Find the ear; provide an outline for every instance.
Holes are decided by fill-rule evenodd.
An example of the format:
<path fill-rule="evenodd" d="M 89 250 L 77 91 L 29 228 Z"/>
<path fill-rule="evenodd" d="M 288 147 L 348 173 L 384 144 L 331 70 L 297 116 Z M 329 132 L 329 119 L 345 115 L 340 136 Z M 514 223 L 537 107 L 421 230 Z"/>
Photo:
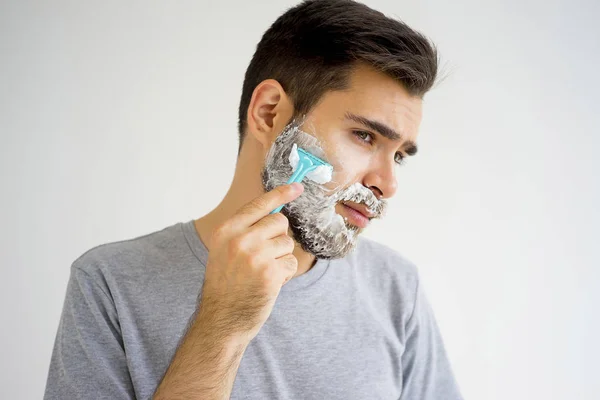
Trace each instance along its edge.
<path fill-rule="evenodd" d="M 268 79 L 263 81 L 254 89 L 247 113 L 247 134 L 255 139 L 262 144 L 264 148 L 269 148 L 272 143 L 290 120 L 293 114 L 293 107 L 292 103 L 279 82 L 273 79 Z"/>

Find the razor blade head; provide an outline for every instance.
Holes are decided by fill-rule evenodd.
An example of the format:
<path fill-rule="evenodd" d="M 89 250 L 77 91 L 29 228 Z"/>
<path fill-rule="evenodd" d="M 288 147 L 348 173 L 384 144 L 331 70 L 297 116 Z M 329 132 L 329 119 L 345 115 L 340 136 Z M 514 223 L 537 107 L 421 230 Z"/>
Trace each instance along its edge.
<path fill-rule="evenodd" d="M 331 167 L 331 165 L 317 157 L 310 153 L 299 147 L 297 149 L 300 156 L 301 157 L 305 157 L 309 159 L 315 166 L 326 166 Z"/>

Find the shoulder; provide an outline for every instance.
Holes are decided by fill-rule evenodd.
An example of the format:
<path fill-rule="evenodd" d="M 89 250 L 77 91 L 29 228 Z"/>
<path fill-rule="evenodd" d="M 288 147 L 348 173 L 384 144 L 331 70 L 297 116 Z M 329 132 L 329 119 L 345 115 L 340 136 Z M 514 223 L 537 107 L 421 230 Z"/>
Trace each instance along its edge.
<path fill-rule="evenodd" d="M 180 223 L 140 236 L 124 240 L 110 242 L 93 247 L 82 254 L 72 263 L 72 269 L 82 271 L 94 278 L 116 275 L 129 275 L 142 268 L 149 265 L 156 265 L 158 261 L 171 251 L 178 246 L 177 239 L 182 234 Z"/>

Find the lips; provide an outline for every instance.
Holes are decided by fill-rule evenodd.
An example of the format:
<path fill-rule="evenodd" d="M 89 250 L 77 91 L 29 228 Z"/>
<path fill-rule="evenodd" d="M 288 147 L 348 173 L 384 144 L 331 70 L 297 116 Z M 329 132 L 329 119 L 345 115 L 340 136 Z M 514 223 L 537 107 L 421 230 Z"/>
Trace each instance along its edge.
<path fill-rule="evenodd" d="M 365 218 L 372 219 L 375 215 L 371 212 L 370 212 L 367 206 L 363 204 L 359 204 L 351 202 L 343 202 L 343 204 L 352 209 L 362 214 Z"/>

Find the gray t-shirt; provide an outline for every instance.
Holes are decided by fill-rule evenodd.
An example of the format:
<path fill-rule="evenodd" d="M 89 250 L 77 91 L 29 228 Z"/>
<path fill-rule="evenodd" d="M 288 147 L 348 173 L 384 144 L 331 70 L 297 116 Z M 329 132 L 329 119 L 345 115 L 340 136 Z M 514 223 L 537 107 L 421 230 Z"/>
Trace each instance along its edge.
<path fill-rule="evenodd" d="M 307 273 L 293 279 L 283 286 L 270 317 L 245 351 L 236 376 L 231 396 L 232 400 L 301 399 L 336 400 L 461 399 L 433 314 L 421 287 L 415 266 L 397 253 L 378 243 L 361 238 L 355 251 L 343 259 L 318 261 Z M 53 351 L 44 399 L 149 399 L 162 378 L 195 310 L 203 282 L 208 252 L 195 230 L 192 220 L 135 239 L 102 245 L 87 252 L 73 263 L 62 314 Z"/>

